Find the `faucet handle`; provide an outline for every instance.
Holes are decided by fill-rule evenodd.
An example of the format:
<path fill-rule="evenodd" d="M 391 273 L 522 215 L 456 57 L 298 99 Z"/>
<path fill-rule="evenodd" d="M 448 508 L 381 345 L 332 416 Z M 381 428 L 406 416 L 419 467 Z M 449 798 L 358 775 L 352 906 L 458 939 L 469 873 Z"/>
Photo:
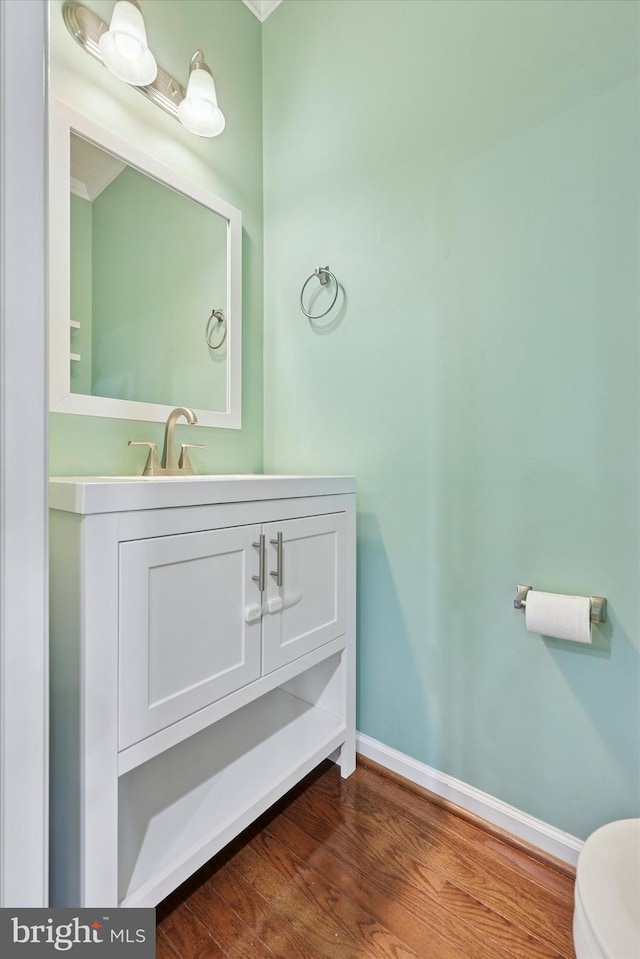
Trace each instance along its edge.
<path fill-rule="evenodd" d="M 188 450 L 191 448 L 204 448 L 204 444 L 190 444 L 186 443 L 181 445 L 181 452 L 178 467 L 182 472 L 189 474 L 193 474 L 193 468 L 189 457 Z"/>
<path fill-rule="evenodd" d="M 144 476 L 153 476 L 160 472 L 161 468 L 157 452 L 157 445 L 155 442 L 147 441 L 136 441 L 130 440 L 128 443 L 129 446 L 145 446 L 149 447 L 149 452 L 145 467 L 142 474 Z"/>

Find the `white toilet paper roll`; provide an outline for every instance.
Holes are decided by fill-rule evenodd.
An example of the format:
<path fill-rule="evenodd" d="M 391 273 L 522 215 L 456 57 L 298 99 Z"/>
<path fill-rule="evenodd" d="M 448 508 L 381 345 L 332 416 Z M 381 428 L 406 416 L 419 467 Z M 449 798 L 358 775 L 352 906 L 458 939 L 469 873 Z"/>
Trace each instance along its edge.
<path fill-rule="evenodd" d="M 583 643 L 591 643 L 590 597 L 574 596 L 530 590 L 526 598 L 525 620 L 527 631 L 561 639 Z"/>

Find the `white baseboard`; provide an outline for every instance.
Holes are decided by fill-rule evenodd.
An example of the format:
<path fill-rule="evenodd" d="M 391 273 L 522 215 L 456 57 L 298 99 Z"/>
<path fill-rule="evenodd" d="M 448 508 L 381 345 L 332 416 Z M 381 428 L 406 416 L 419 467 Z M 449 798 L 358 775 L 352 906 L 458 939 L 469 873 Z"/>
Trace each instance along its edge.
<path fill-rule="evenodd" d="M 356 750 L 364 757 L 495 825 L 518 838 L 573 866 L 577 864 L 578 856 L 583 845 L 583 841 L 517 809 L 496 798 L 393 749 L 361 733 L 356 733 Z"/>

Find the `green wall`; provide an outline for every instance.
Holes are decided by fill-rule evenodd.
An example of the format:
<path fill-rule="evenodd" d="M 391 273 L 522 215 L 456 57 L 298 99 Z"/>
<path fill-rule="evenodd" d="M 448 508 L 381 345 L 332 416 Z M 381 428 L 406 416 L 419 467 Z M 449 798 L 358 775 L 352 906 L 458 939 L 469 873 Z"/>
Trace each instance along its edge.
<path fill-rule="evenodd" d="M 362 732 L 580 837 L 607 820 L 638 815 L 639 646 L 638 91 L 638 5 L 634 2 L 459 2 L 285 0 L 263 27 L 265 247 L 265 470 L 356 474 L 359 488 L 358 664 L 358 727 Z M 512 602 L 517 582 L 556 592 L 604 594 L 609 600 L 609 620 L 590 649 L 528 634 Z M 343 286 L 336 309 L 326 320 L 310 325 L 298 307 L 299 288 L 314 268 L 328 263 Z"/>
<path fill-rule="evenodd" d="M 243 430 L 190 428 L 189 440 L 206 446 L 197 452 L 197 467 L 203 472 L 254 472 L 262 469 L 262 328 L 263 288 L 261 31 L 261 24 L 239 0 L 217 0 L 213 3 L 196 0 L 144 0 L 143 8 L 149 42 L 161 67 L 181 81 L 186 82 L 190 57 L 196 48 L 202 48 L 215 77 L 219 102 L 228 120 L 223 136 L 211 139 L 195 138 L 170 117 L 152 105 L 134 89 L 114 78 L 100 63 L 85 54 L 68 33 L 62 19 L 62 0 L 50 0 L 50 94 L 68 105 L 243 211 Z M 141 454 L 126 447 L 129 439 L 156 440 L 161 448 L 163 424 L 61 414 L 50 415 L 50 473 L 54 475 L 118 474 L 135 472 L 145 461 Z M 88 0 L 84 3 L 108 22 L 113 8 L 113 0 Z M 176 247 L 166 249 L 166 274 L 179 268 L 180 238 L 176 236 Z M 160 341 L 155 348 L 165 358 L 166 350 Z"/>
<path fill-rule="evenodd" d="M 51 0 L 52 93 L 222 196 L 243 211 L 243 430 L 199 430 L 207 448 L 202 469 L 234 471 L 354 473 L 358 480 L 358 726 L 362 732 L 580 837 L 605 821 L 638 814 L 639 580 L 638 158 L 638 6 L 635 2 L 552 0 L 388 0 L 286 0 L 261 26 L 239 0 L 144 0 L 150 42 L 163 68 L 182 78 L 192 51 L 202 45 L 215 74 L 228 129 L 212 142 L 192 137 L 80 51 L 62 27 L 59 0 Z M 129 438 L 161 440 L 161 425 L 54 414 L 51 424 L 51 473 L 131 473 Z M 529 635 L 511 602 L 518 582 L 554 591 L 608 596 L 609 618 L 590 649 Z M 299 289 L 314 268 L 328 264 L 342 283 L 337 307 L 326 320 L 310 325 L 298 308 Z M 112 0 L 87 0 L 107 20 Z M 324 309 L 327 291 L 314 294 L 308 285 L 314 309 Z"/>

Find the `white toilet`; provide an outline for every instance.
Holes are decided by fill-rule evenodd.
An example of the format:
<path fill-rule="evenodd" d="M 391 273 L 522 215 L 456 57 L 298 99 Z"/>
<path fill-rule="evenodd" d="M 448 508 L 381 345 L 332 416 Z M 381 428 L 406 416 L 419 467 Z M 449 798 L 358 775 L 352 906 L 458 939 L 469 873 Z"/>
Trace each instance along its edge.
<path fill-rule="evenodd" d="M 587 839 L 579 856 L 576 878 L 573 927 L 574 945 L 577 959 L 640 959 L 640 819 L 627 819 L 608 824 L 598 829 Z"/>

